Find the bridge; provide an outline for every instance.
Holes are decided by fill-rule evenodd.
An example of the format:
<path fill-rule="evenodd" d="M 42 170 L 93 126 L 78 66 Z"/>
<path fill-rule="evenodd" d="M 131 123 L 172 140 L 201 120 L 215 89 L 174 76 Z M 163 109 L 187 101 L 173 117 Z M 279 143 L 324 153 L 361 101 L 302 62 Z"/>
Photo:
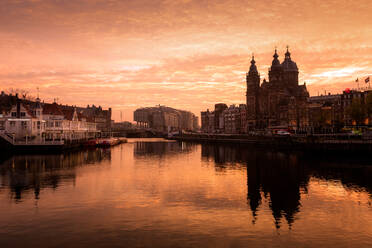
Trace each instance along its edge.
<path fill-rule="evenodd" d="M 166 137 L 167 133 L 158 131 L 151 128 L 131 128 L 129 129 L 113 129 L 112 132 L 113 136 L 115 137 L 119 137 L 138 138 L 142 138 L 161 137 Z"/>

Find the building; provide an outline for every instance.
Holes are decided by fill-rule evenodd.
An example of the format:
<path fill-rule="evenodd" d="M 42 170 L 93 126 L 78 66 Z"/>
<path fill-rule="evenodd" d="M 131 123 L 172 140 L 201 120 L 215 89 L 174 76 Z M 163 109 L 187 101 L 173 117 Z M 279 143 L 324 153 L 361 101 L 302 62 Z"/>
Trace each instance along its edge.
<path fill-rule="evenodd" d="M 32 138 L 36 137 L 40 138 L 45 131 L 46 126 L 45 121 L 42 117 L 42 109 L 39 103 L 34 110 L 29 107 L 30 106 L 25 105 L 18 100 L 17 103 L 11 107 L 10 111 L 4 115 L 4 129 L 7 134 L 11 134 L 12 137 L 16 139 L 22 139 L 28 137 Z"/>
<path fill-rule="evenodd" d="M 306 84 L 302 85 L 298 85 L 298 77 L 299 71 L 295 62 L 291 60 L 291 55 L 287 48 L 284 61 L 281 63 L 278 58 L 279 56 L 275 50 L 273 61 L 268 73 L 269 77 L 267 82 L 266 78 L 261 82 L 254 58 L 252 55 L 251 65 L 249 71 L 246 75 L 246 79 L 247 89 L 246 93 L 247 115 L 247 130 L 258 129 L 272 129 L 281 128 L 299 130 L 307 127 L 308 123 L 306 109 L 309 94 L 306 88 Z"/>
<path fill-rule="evenodd" d="M 0 97 L 0 107 L 2 112 L 0 120 L 0 125 L 1 135 L 7 138 L 12 138 L 13 141 L 40 142 L 59 140 L 69 141 L 94 138 L 100 136 L 102 131 L 97 129 L 97 123 L 94 115 L 85 115 L 83 110 L 72 106 L 62 105 L 55 103 L 42 103 L 38 97 L 35 101 L 20 99 L 16 96 L 6 95 L 3 92 Z"/>
<path fill-rule="evenodd" d="M 245 104 L 240 104 L 239 106 L 233 105 L 228 106 L 223 103 L 219 103 L 215 105 L 215 110 L 211 112 L 208 108 L 207 111 L 201 111 L 201 131 L 205 133 L 224 133 L 233 134 L 246 133 L 246 128 L 247 124 L 246 119 L 246 113 L 247 113 Z"/>
<path fill-rule="evenodd" d="M 65 112 L 71 116 L 71 114 L 76 108 L 76 112 L 80 115 L 83 116 L 82 119 L 86 119 L 90 123 L 94 122 L 97 130 L 103 132 L 110 132 L 111 128 L 111 121 L 112 111 L 110 107 L 106 111 L 100 106 L 96 107 L 93 104 L 91 108 L 89 105 L 85 108 L 83 107 L 71 106 L 54 103 L 45 103 L 40 101 L 40 99 L 36 99 L 35 101 L 24 98 L 19 98 L 17 93 L 14 95 L 1 92 L 0 97 L 0 113 L 4 114 L 10 112 L 11 108 L 19 102 L 24 106 L 34 109 L 38 104 L 42 106 L 42 108 L 47 110 L 55 109 L 54 105 L 56 105 L 60 111 Z M 0 121 L 0 127 L 1 125 L 1 119 Z"/>
<path fill-rule="evenodd" d="M 112 110 L 113 109 L 109 108 L 105 110 L 100 106 L 96 107 L 95 105 L 89 106 L 89 104 L 86 108 L 78 107 L 77 106 L 77 111 L 85 116 L 89 117 L 92 121 L 96 123 L 96 125 L 97 129 L 103 132 L 109 132 L 111 131 L 111 127 L 112 119 L 111 121 L 112 114 Z"/>
<path fill-rule="evenodd" d="M 247 131 L 247 109 L 246 104 L 241 104 L 239 105 L 240 113 L 240 122 L 241 120 L 240 127 L 240 133 L 246 133 Z"/>
<path fill-rule="evenodd" d="M 222 103 L 217 103 L 216 105 L 215 103 L 214 118 L 214 131 L 218 133 L 223 133 L 224 131 L 224 119 L 223 112 L 228 108 L 226 104 Z"/>
<path fill-rule="evenodd" d="M 84 139 L 95 138 L 98 132 L 97 125 L 94 118 L 87 116 L 85 116 L 82 112 L 78 112 L 77 108 L 67 108 L 63 106 L 54 103 L 52 104 L 48 104 L 43 107 L 43 118 L 46 123 L 45 140 L 53 140 L 57 139 L 69 140 Z"/>
<path fill-rule="evenodd" d="M 155 107 L 140 108 L 134 111 L 134 121 L 136 121 L 138 126 L 144 128 L 150 128 L 161 132 L 176 131 L 180 130 L 191 131 L 196 131 L 198 126 L 198 120 L 196 116 L 192 113 L 188 111 L 176 109 L 164 106 L 159 105 Z"/>
<path fill-rule="evenodd" d="M 257 69 L 256 62 L 253 56 L 249 70 L 246 76 L 246 105 L 242 104 L 239 107 L 232 105 L 228 108 L 226 104 L 220 103 L 216 104 L 214 111 L 205 111 L 201 112 L 201 130 L 206 133 L 248 133 L 252 130 L 269 130 L 284 129 L 302 133 L 330 133 L 341 132 L 345 128 L 359 126 L 372 127 L 372 91 L 370 88 L 361 90 L 353 90 L 347 89 L 341 94 L 314 96 L 310 97 L 305 84 L 299 86 L 298 77 L 299 71 L 296 63 L 292 59 L 288 47 L 284 59 L 281 63 L 276 49 L 274 53 L 272 63 L 268 72 L 268 80 L 264 79 L 261 81 L 260 75 Z"/>
<path fill-rule="evenodd" d="M 202 111 L 201 114 L 201 131 L 205 133 L 208 133 L 209 131 L 209 118 L 210 112 L 208 108 L 207 111 Z"/>
<path fill-rule="evenodd" d="M 329 94 L 327 95 L 313 96 L 308 98 L 307 110 L 309 125 L 308 131 L 312 133 L 315 132 L 339 132 L 344 125 L 343 118 L 343 110 L 341 102 L 341 94 L 335 94 L 333 95 Z"/>
<path fill-rule="evenodd" d="M 111 125 L 112 131 L 118 131 L 132 129 L 134 128 L 134 126 L 131 122 L 125 121 L 121 122 L 112 122 Z"/>
<path fill-rule="evenodd" d="M 370 89 L 362 91 L 356 90 L 345 89 L 345 90 L 341 96 L 341 107 L 343 116 L 344 126 L 363 125 L 372 125 L 372 90 Z"/>
<path fill-rule="evenodd" d="M 224 129 L 224 133 L 229 134 L 236 134 L 241 133 L 241 118 L 240 107 L 234 105 L 230 105 L 228 108 L 223 111 Z"/>

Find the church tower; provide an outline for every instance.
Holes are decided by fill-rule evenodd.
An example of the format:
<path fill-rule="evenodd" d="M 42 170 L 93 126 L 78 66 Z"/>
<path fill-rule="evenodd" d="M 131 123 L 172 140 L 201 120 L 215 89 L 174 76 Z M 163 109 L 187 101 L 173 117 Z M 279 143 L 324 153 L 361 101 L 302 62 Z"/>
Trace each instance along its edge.
<path fill-rule="evenodd" d="M 295 62 L 291 60 L 291 55 L 288 49 L 288 45 L 287 47 L 287 51 L 285 54 L 285 59 L 282 64 L 283 72 L 283 81 L 287 86 L 292 88 L 298 86 L 298 77 L 299 71 L 297 66 Z"/>
<path fill-rule="evenodd" d="M 260 76 L 257 70 L 256 63 L 254 59 L 254 56 L 252 56 L 251 65 L 249 71 L 246 75 L 246 80 L 247 88 L 246 97 L 247 113 L 247 117 L 248 129 L 252 129 L 256 127 L 257 123 L 256 122 L 259 111 L 259 98 L 260 80 Z"/>
<path fill-rule="evenodd" d="M 269 70 L 269 82 L 271 83 L 275 83 L 281 81 L 282 75 L 282 67 L 280 62 L 278 58 L 279 56 L 277 53 L 277 49 L 275 49 L 275 52 L 273 56 L 274 59 L 273 59 L 271 67 Z"/>

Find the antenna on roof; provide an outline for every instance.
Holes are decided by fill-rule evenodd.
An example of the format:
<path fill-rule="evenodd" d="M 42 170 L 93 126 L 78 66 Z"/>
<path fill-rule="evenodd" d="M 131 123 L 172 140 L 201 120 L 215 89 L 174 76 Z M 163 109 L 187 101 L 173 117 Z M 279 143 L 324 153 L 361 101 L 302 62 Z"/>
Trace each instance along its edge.
<path fill-rule="evenodd" d="M 37 98 L 39 98 L 39 87 L 37 87 Z"/>

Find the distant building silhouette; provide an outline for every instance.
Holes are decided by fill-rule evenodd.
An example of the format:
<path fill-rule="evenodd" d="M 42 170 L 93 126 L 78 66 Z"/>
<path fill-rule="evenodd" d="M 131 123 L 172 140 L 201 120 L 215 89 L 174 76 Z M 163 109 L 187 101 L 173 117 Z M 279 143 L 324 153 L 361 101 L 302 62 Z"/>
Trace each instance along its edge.
<path fill-rule="evenodd" d="M 134 110 L 134 121 L 136 121 L 138 126 L 145 128 L 151 128 L 162 132 L 184 130 L 189 131 L 193 131 L 199 129 L 198 122 L 198 117 L 192 113 L 188 111 L 176 109 L 170 107 L 158 105 L 154 107 L 141 108 Z"/>
<path fill-rule="evenodd" d="M 308 122 L 306 112 L 307 99 L 309 95 L 305 85 L 298 85 L 298 77 L 299 71 L 296 63 L 291 59 L 291 55 L 287 48 L 284 61 L 280 63 L 276 49 L 273 58 L 272 64 L 269 70 L 269 80 L 264 79 L 260 86 L 260 75 L 257 69 L 256 62 L 253 56 L 252 57 L 250 69 L 246 76 L 247 89 L 246 93 L 247 113 L 247 130 L 270 128 L 281 128 L 297 130 L 308 126 Z"/>

